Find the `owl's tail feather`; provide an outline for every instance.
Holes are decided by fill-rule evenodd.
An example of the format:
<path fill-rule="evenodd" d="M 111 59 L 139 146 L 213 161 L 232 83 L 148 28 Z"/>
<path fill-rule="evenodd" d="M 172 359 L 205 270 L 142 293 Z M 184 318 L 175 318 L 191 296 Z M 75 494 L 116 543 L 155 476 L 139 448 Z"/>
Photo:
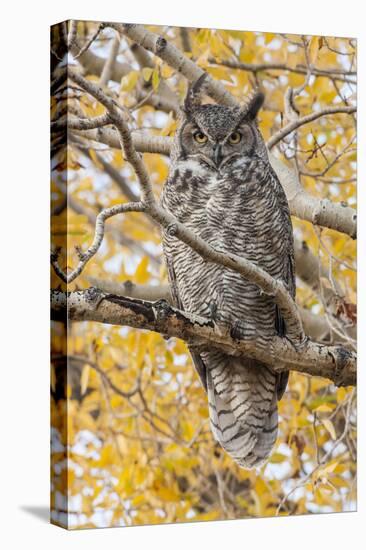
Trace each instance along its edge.
<path fill-rule="evenodd" d="M 277 375 L 270 370 L 266 366 L 251 359 L 236 358 L 217 352 L 206 352 L 202 357 L 206 367 L 208 396 L 211 428 L 215 438 L 229 455 L 242 467 L 248 469 L 260 466 L 268 457 L 273 447 L 277 437 L 278 420 L 277 405 Z"/>

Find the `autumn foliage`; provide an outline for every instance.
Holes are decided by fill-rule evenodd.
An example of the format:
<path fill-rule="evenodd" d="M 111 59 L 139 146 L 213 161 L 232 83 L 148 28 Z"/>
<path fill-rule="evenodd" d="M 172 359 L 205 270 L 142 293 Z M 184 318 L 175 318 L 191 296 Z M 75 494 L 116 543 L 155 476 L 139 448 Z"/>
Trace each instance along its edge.
<path fill-rule="evenodd" d="M 328 380 L 292 372 L 287 390 L 279 405 L 280 421 L 278 442 L 268 462 L 258 471 L 241 470 L 214 440 L 209 428 L 207 401 L 184 342 L 147 331 L 90 322 L 53 322 L 51 379 L 52 445 L 52 521 L 74 528 L 145 524 L 344 511 L 356 508 L 356 421 L 354 388 L 338 388 Z M 265 103 L 259 117 L 259 125 L 266 142 L 282 128 L 290 116 L 301 116 L 330 107 L 355 105 L 356 77 L 356 45 L 353 39 L 202 29 L 182 30 L 175 27 L 146 27 L 162 35 L 221 83 L 241 102 L 256 85 L 265 91 Z M 52 245 L 63 268 L 73 268 L 92 241 L 96 216 L 102 209 L 138 198 L 139 188 L 134 171 L 124 159 L 121 149 L 91 138 L 88 132 L 70 130 L 66 144 L 55 139 L 52 169 Z M 107 60 L 113 61 L 104 89 L 128 115 L 131 129 L 155 136 L 172 136 L 177 125 L 173 97 L 182 101 L 187 89 L 187 80 L 157 56 L 142 55 L 126 37 L 116 39 L 114 30 L 93 23 L 77 22 L 70 64 L 81 71 L 85 78 L 99 84 Z M 293 217 L 295 238 L 317 259 L 317 270 L 305 278 L 297 277 L 297 304 L 324 323 L 317 341 L 345 342 L 349 349 L 355 349 L 356 299 L 356 242 L 348 235 Z M 356 139 L 354 114 L 335 113 L 301 126 L 274 146 L 272 153 L 296 170 L 305 189 L 312 195 L 356 208 Z M 134 212 L 109 219 L 101 248 L 67 290 L 84 289 L 101 281 L 157 286 L 167 284 L 167 273 L 163 261 L 159 226 L 140 213 Z M 50 114 L 55 121 L 65 114 L 66 95 L 69 116 L 92 118 L 105 114 L 105 108 L 75 85 L 53 94 Z M 155 193 L 158 197 L 168 173 L 169 157 L 145 152 L 143 156 Z M 54 76 L 60 61 L 61 26 L 52 29 Z M 285 99 L 289 87 L 296 91 L 286 114 Z M 52 288 L 67 287 L 52 270 Z M 158 104 L 153 97 L 160 96 L 167 101 Z M 118 56 L 112 59 L 109 51 L 114 47 Z"/>

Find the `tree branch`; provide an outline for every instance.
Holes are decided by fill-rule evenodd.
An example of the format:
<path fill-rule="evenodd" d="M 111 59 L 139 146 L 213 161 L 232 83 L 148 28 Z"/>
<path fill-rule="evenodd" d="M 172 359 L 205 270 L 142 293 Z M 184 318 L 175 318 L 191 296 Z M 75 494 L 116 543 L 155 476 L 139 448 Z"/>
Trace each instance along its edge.
<path fill-rule="evenodd" d="M 118 224 L 111 223 L 105 226 L 105 233 L 111 233 L 115 241 L 119 244 L 137 252 L 138 253 L 149 258 L 152 264 L 159 268 L 160 264 L 159 258 L 144 247 L 144 244 L 133 239 L 123 232 Z M 93 208 L 79 202 L 71 194 L 68 198 L 68 206 L 75 212 L 85 216 L 93 227 L 96 227 L 97 219 L 99 212 L 95 212 Z M 138 199 L 134 202 L 138 202 Z"/>
<path fill-rule="evenodd" d="M 128 203 L 126 204 L 120 204 L 104 210 L 99 213 L 96 219 L 95 229 L 95 233 L 92 245 L 84 252 L 78 251 L 79 257 L 78 265 L 69 273 L 64 272 L 58 263 L 58 253 L 54 252 L 51 256 L 51 263 L 58 276 L 65 282 L 69 284 L 80 275 L 88 261 L 94 256 L 101 246 L 105 231 L 105 221 L 111 217 L 121 213 L 130 212 L 138 212 L 143 211 L 143 207 L 142 203 Z"/>
<path fill-rule="evenodd" d="M 61 319 L 67 310 L 71 321 L 93 321 L 116 325 L 121 325 L 158 332 L 167 337 L 177 337 L 185 340 L 188 344 L 201 350 L 214 347 L 230 354 L 250 356 L 268 365 L 276 372 L 293 370 L 315 376 L 320 376 L 331 379 L 338 386 L 356 385 L 356 355 L 340 346 L 327 346 L 308 341 L 297 351 L 288 340 L 275 336 L 270 346 L 262 347 L 254 340 L 237 340 L 232 338 L 230 327 L 220 327 L 210 319 L 202 318 L 173 308 L 166 301 L 151 302 L 123 297 L 112 294 L 105 294 L 92 287 L 87 290 L 68 293 L 57 291 L 52 292 L 51 300 L 53 320 Z"/>
<path fill-rule="evenodd" d="M 92 286 L 105 293 L 112 294 L 149 301 L 165 300 L 173 305 L 170 287 L 168 284 L 154 285 L 138 285 L 129 280 L 121 283 L 89 276 L 87 279 Z M 344 338 L 337 334 L 333 335 L 328 321 L 326 317 L 322 315 L 312 313 L 309 309 L 301 308 L 300 306 L 299 310 L 305 334 L 313 341 L 325 343 L 329 342 L 346 344 L 348 342 L 347 335 Z M 354 338 L 355 327 L 351 327 L 354 329 L 350 336 Z"/>
<path fill-rule="evenodd" d="M 112 123 L 108 114 L 108 113 L 88 119 L 87 117 L 83 118 L 69 117 L 68 112 L 65 117 L 60 118 L 56 120 L 51 123 L 51 131 L 53 132 L 62 131 L 66 128 L 73 130 L 87 130 L 99 128 Z"/>
<path fill-rule="evenodd" d="M 329 107 L 324 109 L 320 111 L 316 111 L 297 119 L 293 121 L 288 124 L 275 134 L 267 141 L 267 146 L 270 151 L 278 142 L 298 128 L 315 120 L 324 116 L 338 114 L 351 114 L 357 111 L 356 107 L 352 106 L 339 106 L 335 107 Z"/>
<path fill-rule="evenodd" d="M 169 284 L 163 285 L 158 285 L 154 286 L 150 285 L 138 285 L 129 280 L 121 283 L 110 281 L 93 277 L 87 277 L 87 279 L 92 286 L 95 287 L 105 293 L 114 294 L 120 296 L 127 296 L 131 298 L 135 298 L 148 301 L 166 300 L 171 304 L 172 298 Z"/>
<path fill-rule="evenodd" d="M 180 50 L 170 43 L 162 36 L 149 31 L 141 25 L 133 24 L 122 24 L 108 23 L 108 25 L 129 38 L 147 50 L 152 52 L 184 76 L 191 82 L 196 80 L 206 72 L 184 55 Z M 216 101 L 224 104 L 234 106 L 238 104 L 235 99 L 220 82 L 214 80 L 208 73 L 205 83 L 205 88 L 208 94 Z"/>
<path fill-rule="evenodd" d="M 117 34 L 113 40 L 107 59 L 105 62 L 103 69 L 101 73 L 99 84 L 102 87 L 106 86 L 110 80 L 119 50 L 120 44 L 120 38 Z"/>
<path fill-rule="evenodd" d="M 138 152 L 143 153 L 163 154 L 169 157 L 170 153 L 172 140 L 170 137 L 149 135 L 136 131 L 131 133 L 134 147 Z M 116 129 L 103 127 L 93 130 L 82 131 L 76 130 L 75 133 L 88 139 L 94 141 L 104 144 L 112 148 L 120 149 L 120 141 Z"/>
<path fill-rule="evenodd" d="M 294 171 L 290 169 L 273 155 L 270 154 L 269 159 L 285 191 L 290 208 L 291 214 L 301 219 L 309 221 L 313 224 L 329 228 L 346 234 L 355 239 L 357 235 L 357 213 L 353 208 L 332 202 L 328 199 L 319 199 L 308 194 L 302 186 L 299 179 Z"/>
<path fill-rule="evenodd" d="M 257 63 L 259 64 L 241 62 L 237 60 L 222 60 L 218 61 L 213 58 L 209 58 L 209 62 L 216 65 L 225 66 L 229 68 L 251 72 L 255 74 L 259 72 L 276 71 L 284 71 L 293 73 L 307 75 L 307 68 L 301 65 L 292 68 L 284 63 Z M 351 84 L 356 84 L 356 80 L 347 77 L 352 76 L 356 76 L 356 71 L 341 71 L 337 68 L 329 68 L 328 70 L 312 67 L 312 74 L 319 77 L 328 77 L 332 79 L 337 80 Z"/>

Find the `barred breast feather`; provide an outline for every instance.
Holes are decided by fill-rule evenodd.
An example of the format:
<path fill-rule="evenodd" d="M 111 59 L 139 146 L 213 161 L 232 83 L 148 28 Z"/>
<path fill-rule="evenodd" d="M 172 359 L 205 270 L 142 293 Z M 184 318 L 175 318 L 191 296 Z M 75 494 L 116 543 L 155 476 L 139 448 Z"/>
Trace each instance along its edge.
<path fill-rule="evenodd" d="M 295 291 L 294 277 L 292 228 L 287 202 L 282 188 L 268 161 L 254 155 L 251 159 L 239 159 L 223 173 L 211 170 L 196 159 L 177 160 L 172 167 L 162 195 L 162 205 L 194 232 L 219 251 L 234 253 L 260 266 L 275 278 L 282 278 L 293 296 Z M 263 364 L 251 358 L 230 356 L 218 350 L 209 350 L 198 354 L 192 352 L 193 360 L 207 394 L 212 433 L 215 438 L 240 466 L 250 468 L 259 466 L 266 460 L 276 440 L 278 423 L 277 402 L 286 387 L 288 374 L 279 375 Z M 284 334 L 285 328 L 275 303 L 256 286 L 234 271 L 206 261 L 189 247 L 174 237 L 164 233 L 163 246 L 176 305 L 186 310 L 236 327 L 243 338 L 255 339 L 261 347 L 268 345 L 275 334 Z"/>

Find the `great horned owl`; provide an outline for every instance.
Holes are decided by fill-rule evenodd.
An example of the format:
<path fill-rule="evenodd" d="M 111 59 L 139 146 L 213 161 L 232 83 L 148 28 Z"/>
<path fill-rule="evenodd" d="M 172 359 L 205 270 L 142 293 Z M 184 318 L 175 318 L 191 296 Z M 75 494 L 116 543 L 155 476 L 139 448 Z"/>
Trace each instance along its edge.
<path fill-rule="evenodd" d="M 255 93 L 241 109 L 201 102 L 205 83 L 201 77 L 187 94 L 174 140 L 170 172 L 162 193 L 162 206 L 219 252 L 234 253 L 261 267 L 273 277 L 284 282 L 291 295 L 295 296 L 293 233 L 288 204 L 284 191 L 269 162 L 265 144 L 256 124 L 256 115 L 264 100 L 263 94 Z M 198 353 L 191 351 L 196 370 L 207 393 L 211 428 L 215 438 L 240 466 L 247 468 L 259 467 L 269 455 L 277 437 L 278 423 L 277 401 L 283 396 L 288 380 L 288 373 L 277 374 L 265 365 L 251 358 L 238 357 L 213 349 Z M 255 339 L 259 347 L 268 345 L 274 335 L 285 336 L 286 326 L 273 299 L 236 272 L 205 260 L 187 245 L 165 232 L 163 236 L 163 246 L 175 305 L 182 309 L 234 327 L 238 337 Z"/>

